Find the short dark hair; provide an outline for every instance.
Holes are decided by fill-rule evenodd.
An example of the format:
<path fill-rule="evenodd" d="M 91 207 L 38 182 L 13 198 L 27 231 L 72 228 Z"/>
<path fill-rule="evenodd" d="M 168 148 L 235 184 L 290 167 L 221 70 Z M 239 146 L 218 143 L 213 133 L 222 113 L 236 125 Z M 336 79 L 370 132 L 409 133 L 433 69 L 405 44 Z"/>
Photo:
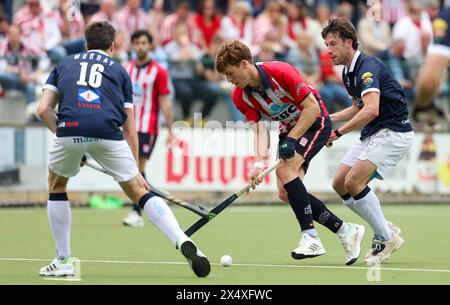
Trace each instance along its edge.
<path fill-rule="evenodd" d="M 358 45 L 357 34 L 355 28 L 351 22 L 343 18 L 330 18 L 327 25 L 323 29 L 321 34 L 324 39 L 329 34 L 337 34 L 341 39 L 345 40 L 349 39 L 352 40 L 352 48 L 357 51 Z"/>
<path fill-rule="evenodd" d="M 116 32 L 114 28 L 110 23 L 104 21 L 102 22 L 95 22 L 88 26 L 85 31 L 85 36 L 87 48 L 88 50 L 92 50 L 97 49 L 106 51 L 110 48 L 114 41 Z"/>
<path fill-rule="evenodd" d="M 138 39 L 142 36 L 145 36 L 148 40 L 149 44 L 152 44 L 153 42 L 153 36 L 146 30 L 136 30 L 131 36 L 131 41 L 134 42 L 134 40 Z"/>

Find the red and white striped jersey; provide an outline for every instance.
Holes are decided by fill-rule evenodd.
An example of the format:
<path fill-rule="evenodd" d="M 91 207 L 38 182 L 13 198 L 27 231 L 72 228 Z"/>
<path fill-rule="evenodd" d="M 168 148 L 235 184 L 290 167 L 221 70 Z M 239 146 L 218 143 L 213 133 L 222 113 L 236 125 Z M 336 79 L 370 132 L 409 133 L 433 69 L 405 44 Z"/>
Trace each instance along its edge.
<path fill-rule="evenodd" d="M 328 112 L 320 97 L 319 93 L 303 79 L 297 70 L 289 64 L 281 62 L 267 62 L 263 63 L 256 63 L 255 65 L 262 79 L 263 87 L 261 90 L 249 87 L 242 89 L 235 87 L 232 96 L 233 101 L 236 106 L 249 122 L 256 122 L 263 118 L 280 122 L 280 132 L 285 133 L 295 126 L 303 108 L 301 105 L 302 101 L 310 94 L 314 95 L 318 102 L 321 110 L 318 117 L 324 117 L 328 116 Z"/>
<path fill-rule="evenodd" d="M 152 134 L 157 134 L 159 129 L 159 121 L 158 123 L 160 102 L 159 98 L 162 95 L 166 95 L 170 93 L 168 83 L 169 80 L 167 71 L 155 61 L 152 60 L 145 64 L 140 66 L 137 63 L 135 59 L 126 65 L 125 68 L 131 78 L 133 87 L 133 101 L 134 107 L 136 128 L 138 132 Z"/>

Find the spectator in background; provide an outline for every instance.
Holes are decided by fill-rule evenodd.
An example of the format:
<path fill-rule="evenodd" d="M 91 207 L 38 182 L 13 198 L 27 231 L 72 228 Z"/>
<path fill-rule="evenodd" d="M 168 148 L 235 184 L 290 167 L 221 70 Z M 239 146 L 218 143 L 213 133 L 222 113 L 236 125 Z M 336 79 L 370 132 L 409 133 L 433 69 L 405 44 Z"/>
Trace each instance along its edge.
<path fill-rule="evenodd" d="M 131 53 L 131 42 L 130 40 L 131 34 L 138 30 L 143 29 L 149 29 L 151 22 L 149 16 L 140 6 L 140 0 L 127 0 L 125 4 L 115 13 L 113 18 L 116 20 L 118 32 L 122 32 L 124 36 L 125 40 L 124 42 L 126 51 Z"/>
<path fill-rule="evenodd" d="M 0 13 L 0 40 L 2 40 L 6 38 L 10 24 L 6 15 Z"/>
<path fill-rule="evenodd" d="M 259 51 L 258 55 L 255 57 L 255 61 L 258 62 L 262 62 L 273 61 L 275 60 L 277 55 L 276 55 L 279 50 L 277 44 L 272 43 L 270 40 L 267 40 L 262 42 L 258 49 Z"/>
<path fill-rule="evenodd" d="M 389 48 L 380 52 L 376 56 L 381 60 L 382 60 L 389 69 L 393 76 L 402 86 L 409 101 L 411 101 L 414 97 L 414 80 L 411 75 L 409 69 L 409 65 L 404 56 L 403 56 L 406 47 L 406 43 L 404 39 L 398 39 L 392 41 Z"/>
<path fill-rule="evenodd" d="M 320 52 L 320 69 L 321 81 L 322 83 L 318 90 L 321 96 L 323 101 L 330 112 L 335 112 L 348 107 L 352 106 L 352 101 L 349 97 L 348 93 L 343 84 L 342 79 L 342 69 L 335 71 L 339 68 L 334 65 L 330 56 L 326 51 Z"/>
<path fill-rule="evenodd" d="M 8 23 L 11 23 L 12 21 L 13 2 L 13 1 L 14 0 L 2 0 L 2 3 L 0 3 L 0 10 L 1 14 L 5 16 Z"/>
<path fill-rule="evenodd" d="M 265 0 L 249 0 L 247 1 L 251 4 L 253 13 L 253 17 L 257 17 L 263 12 L 265 8 L 266 2 Z"/>
<path fill-rule="evenodd" d="M 390 24 L 391 28 L 401 19 L 401 18 L 405 16 L 406 8 L 405 0 L 381 0 L 381 15 L 383 19 L 384 20 Z"/>
<path fill-rule="evenodd" d="M 220 98 L 225 99 L 230 111 L 230 115 L 233 121 L 239 121 L 243 119 L 243 117 L 235 106 L 231 98 L 230 93 L 230 89 L 228 85 L 226 80 L 219 74 L 215 68 L 215 59 L 221 45 L 224 41 L 220 35 L 216 34 L 212 39 L 210 48 L 208 48 L 208 52 L 202 56 L 200 61 L 196 68 L 196 72 L 197 76 L 201 81 L 205 81 L 207 86 L 210 90 L 215 92 L 219 99 Z M 215 104 L 208 104 L 204 105 L 212 108 Z M 205 112 L 210 112 L 211 110 L 206 109 Z"/>
<path fill-rule="evenodd" d="M 260 46 L 265 40 L 269 39 L 274 43 L 278 43 L 277 49 L 280 48 L 279 53 L 285 54 L 288 47 L 293 44 L 287 33 L 288 23 L 287 17 L 283 14 L 282 5 L 278 1 L 270 0 L 266 2 L 264 11 L 258 16 L 255 22 L 254 41 L 255 46 Z M 258 56 L 259 49 L 257 52 L 254 56 Z"/>
<path fill-rule="evenodd" d="M 26 5 L 19 9 L 14 16 L 14 23 L 18 25 L 21 29 L 21 34 L 28 44 L 32 45 L 41 51 L 41 53 L 47 53 L 48 57 L 54 62 L 57 62 L 63 59 L 66 55 L 66 51 L 61 45 L 62 37 L 59 25 L 58 13 L 57 15 L 55 11 L 46 11 L 43 9 L 39 0 L 27 0 Z"/>
<path fill-rule="evenodd" d="M 296 2 L 294 3 L 286 3 L 285 6 L 287 10 L 287 14 L 289 19 L 288 26 L 288 34 L 290 39 L 294 42 L 297 40 L 299 34 L 303 32 L 307 33 L 312 44 L 314 48 L 322 50 L 326 48 L 320 33 L 322 28 L 318 21 L 308 16 L 308 11 L 305 5 L 301 2 Z M 295 45 L 298 43 L 294 43 Z"/>
<path fill-rule="evenodd" d="M 37 75 L 33 72 L 32 63 L 32 59 L 39 55 L 39 51 L 33 49 L 22 40 L 21 37 L 20 27 L 16 25 L 11 25 L 9 28 L 7 37 L 0 42 L 0 85 L 5 90 L 14 89 L 23 91 L 26 96 L 27 105 L 36 99 L 35 89 L 37 80 Z"/>
<path fill-rule="evenodd" d="M 346 1 L 342 1 L 339 5 L 336 11 L 336 16 L 339 18 L 343 18 L 349 21 L 352 21 L 353 16 L 355 9 L 355 8 L 351 3 Z"/>
<path fill-rule="evenodd" d="M 401 39 L 405 40 L 406 46 L 404 57 L 409 61 L 413 61 L 418 67 L 422 61 L 428 46 L 432 41 L 433 34 L 432 27 L 429 17 L 425 11 L 423 11 L 423 7 L 420 2 L 416 1 L 409 4 L 409 15 L 401 18 L 394 26 L 392 34 L 394 40 L 399 40 Z"/>
<path fill-rule="evenodd" d="M 68 55 L 79 53 L 85 51 L 84 29 L 85 25 L 83 16 L 79 10 L 70 8 L 71 1 L 67 0 L 60 0 L 60 6 L 57 12 L 59 15 L 59 23 L 62 36 L 62 44 L 66 50 Z"/>
<path fill-rule="evenodd" d="M 91 23 L 103 21 L 106 21 L 112 25 L 116 28 L 118 27 L 118 24 L 115 18 L 114 14 L 116 10 L 117 7 L 116 0 L 102 0 L 100 6 L 100 10 L 98 11 L 91 17 L 90 22 Z"/>
<path fill-rule="evenodd" d="M 440 11 L 440 4 L 439 0 L 427 0 L 425 4 L 425 10 L 427 13 L 431 21 L 435 20 L 438 16 Z"/>
<path fill-rule="evenodd" d="M 364 5 L 363 14 L 364 18 L 361 18 L 358 24 L 357 29 L 361 45 L 360 46 L 361 51 L 365 53 L 370 56 L 375 56 L 379 52 L 388 48 L 391 40 L 391 29 L 388 23 L 381 18 L 377 20 L 371 15 L 366 13 L 370 8 Z"/>
<path fill-rule="evenodd" d="M 167 1 L 161 0 L 156 0 L 151 4 L 153 4 L 149 13 L 149 17 L 151 21 L 149 29 L 148 29 L 151 34 L 153 38 L 153 41 L 159 44 L 159 34 L 163 21 L 166 17 L 167 15 L 164 9 L 164 3 L 167 3 Z"/>
<path fill-rule="evenodd" d="M 175 36 L 175 30 L 176 26 L 180 24 L 184 24 L 188 30 L 188 37 L 191 42 L 197 41 L 199 39 L 196 30 L 194 18 L 191 12 L 190 7 L 189 1 L 180 1 L 178 4 L 174 13 L 169 15 L 163 20 L 159 34 L 159 43 L 164 46 L 173 40 Z"/>
<path fill-rule="evenodd" d="M 211 46 L 211 42 L 214 35 L 219 32 L 221 23 L 221 18 L 218 13 L 216 9 L 215 2 L 212 0 L 200 0 L 199 2 L 197 11 L 195 15 L 195 24 L 200 34 L 200 38 L 199 43 L 202 49 L 207 50 Z"/>
<path fill-rule="evenodd" d="M 314 88 L 319 89 L 320 74 L 319 65 L 319 60 L 317 52 L 312 43 L 311 37 L 305 32 L 301 32 L 297 34 L 296 45 L 290 48 L 286 57 L 287 61 L 297 69 L 303 77 L 307 83 L 311 84 Z"/>
<path fill-rule="evenodd" d="M 326 26 L 326 25 L 328 22 L 328 20 L 331 16 L 331 12 L 330 7 L 327 3 L 323 2 L 322 2 L 317 6 L 315 14 L 317 22 L 318 22 L 321 29 Z"/>
<path fill-rule="evenodd" d="M 241 1 L 236 1 L 230 10 L 230 13 L 222 18 L 220 33 L 220 36 L 226 41 L 231 40 L 238 39 L 247 45 L 251 50 L 253 49 L 254 33 L 254 20 L 252 16 L 252 8 L 248 2 L 244 0 L 239 0 Z"/>
<path fill-rule="evenodd" d="M 206 81 L 196 78 L 195 67 L 199 62 L 203 54 L 196 44 L 190 41 L 189 36 L 189 30 L 184 22 L 175 25 L 175 38 L 164 47 L 169 60 L 169 74 L 172 78 L 175 90 L 175 96 L 177 101 L 181 103 L 183 119 L 192 123 L 193 116 L 191 110 L 193 102 L 197 99 L 202 100 L 203 104 L 202 114 L 205 119 L 210 113 L 218 98 L 217 92 L 210 89 Z"/>

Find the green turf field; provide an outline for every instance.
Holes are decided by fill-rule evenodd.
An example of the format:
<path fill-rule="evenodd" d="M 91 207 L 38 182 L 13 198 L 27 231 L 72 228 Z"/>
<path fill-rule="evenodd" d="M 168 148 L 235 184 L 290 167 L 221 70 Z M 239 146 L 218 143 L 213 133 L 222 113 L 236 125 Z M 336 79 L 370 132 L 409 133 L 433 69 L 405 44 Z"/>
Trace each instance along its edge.
<path fill-rule="evenodd" d="M 168 240 L 147 221 L 145 228 L 129 228 L 121 225 L 121 221 L 128 209 L 108 211 L 83 208 L 73 208 L 72 245 L 73 255 L 81 259 L 81 282 L 49 281 L 37 276 L 38 269 L 48 263 L 54 254 L 54 246 L 45 208 L 0 209 L 0 284 L 226 284 L 450 284 L 450 206 L 384 206 L 386 217 L 401 227 L 405 244 L 379 272 L 364 265 L 362 258 L 351 267 L 343 266 L 344 252 L 336 236 L 319 226 L 322 241 L 327 251 L 326 255 L 309 260 L 295 261 L 290 256 L 290 251 L 296 246 L 299 236 L 298 225 L 288 206 L 230 207 L 195 234 L 193 238 L 213 264 L 210 276 L 203 279 L 196 278 L 181 255 L 173 249 Z M 185 229 L 198 218 L 195 214 L 175 206 L 174 211 Z M 330 205 L 331 209 L 347 221 L 359 221 L 358 217 L 340 205 Z M 233 256 L 233 266 L 225 268 L 219 264 L 220 257 L 225 254 Z M 362 257 L 370 245 L 371 231 L 366 224 L 366 235 L 363 242 Z M 380 279 L 380 281 L 368 281 L 367 274 L 372 279 Z"/>

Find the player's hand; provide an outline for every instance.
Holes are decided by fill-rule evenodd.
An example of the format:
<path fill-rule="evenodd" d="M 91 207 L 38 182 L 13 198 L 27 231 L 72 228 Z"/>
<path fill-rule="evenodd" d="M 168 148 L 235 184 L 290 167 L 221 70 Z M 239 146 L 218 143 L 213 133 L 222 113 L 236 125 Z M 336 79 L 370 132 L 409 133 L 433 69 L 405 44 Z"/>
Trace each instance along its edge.
<path fill-rule="evenodd" d="M 80 163 L 80 167 L 82 167 L 87 163 L 87 159 L 86 155 L 83 155 L 82 159 Z"/>
<path fill-rule="evenodd" d="M 329 148 L 334 144 L 332 143 L 340 137 L 336 134 L 335 130 L 332 130 L 330 137 L 325 145 L 326 145 L 327 148 Z"/>
<path fill-rule="evenodd" d="M 249 183 L 252 189 L 255 189 L 257 185 L 259 185 L 262 181 L 263 180 L 258 178 L 259 174 L 263 172 L 263 169 L 258 167 L 255 167 L 251 170 L 250 175 Z M 246 192 L 248 193 L 248 192 L 250 189 Z"/>
<path fill-rule="evenodd" d="M 177 139 L 175 135 L 171 132 L 170 131 L 166 139 L 166 143 L 165 143 L 167 147 L 171 148 L 174 144 L 176 144 Z"/>
<path fill-rule="evenodd" d="M 294 155 L 295 153 L 296 139 L 290 137 L 286 137 L 286 138 L 280 141 L 278 146 L 279 154 L 279 158 L 283 160 L 287 160 L 291 159 Z"/>

